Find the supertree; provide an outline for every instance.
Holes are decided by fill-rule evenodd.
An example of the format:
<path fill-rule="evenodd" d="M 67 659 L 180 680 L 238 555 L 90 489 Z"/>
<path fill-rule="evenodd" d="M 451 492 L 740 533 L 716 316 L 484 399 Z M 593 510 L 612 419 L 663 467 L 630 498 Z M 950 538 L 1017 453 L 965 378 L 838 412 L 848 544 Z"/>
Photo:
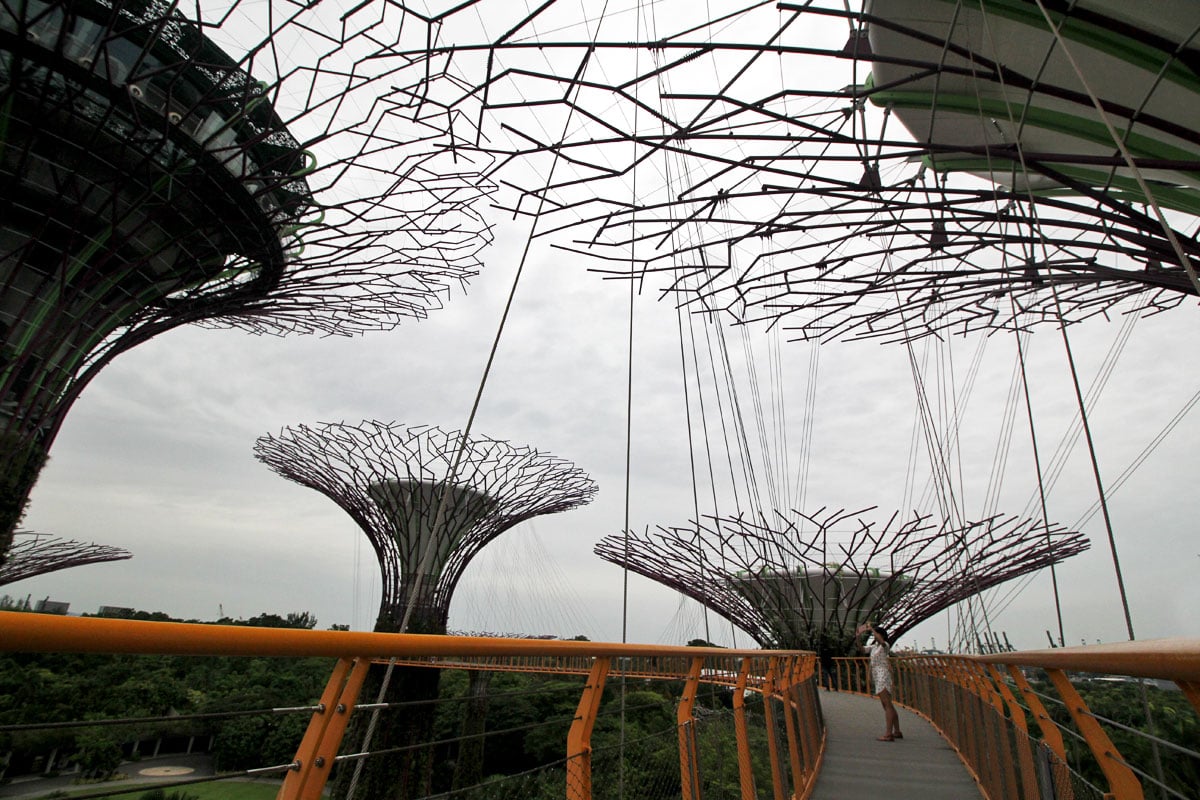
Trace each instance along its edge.
<path fill-rule="evenodd" d="M 664 2 L 633 10 L 547 1 L 535 10 L 483 0 L 438 13 L 430 46 L 413 53 L 415 90 L 480 121 L 475 149 L 496 160 L 488 174 L 507 188 L 497 201 L 515 214 L 537 219 L 532 235 L 595 259 L 595 270 L 611 277 L 659 273 L 664 296 L 693 311 L 780 325 L 798 338 L 909 340 L 933 334 L 1030 326 L 1116 312 L 1163 310 L 1200 291 L 1193 262 L 1199 252 L 1200 118 L 1196 5 L 1081 2 L 951 3 L 934 0 L 759 2 L 735 5 Z"/>
<path fill-rule="evenodd" d="M 17 530 L 7 558 L 0 566 L 0 585 L 4 585 L 47 573 L 84 565 L 130 559 L 133 554 L 122 548 L 61 538 L 31 531 Z"/>
<path fill-rule="evenodd" d="M 254 455 L 282 476 L 323 493 L 344 509 L 366 534 L 377 556 L 383 591 L 375 630 L 445 634 L 452 594 L 468 563 L 493 539 L 522 522 L 541 515 L 568 510 L 591 501 L 597 486 L 583 471 L 566 461 L 503 441 L 429 426 L 406 426 L 369 421 L 356 426 L 340 423 L 285 428 L 279 435 L 259 437 Z M 412 797 L 429 792 L 431 762 L 428 749 L 415 749 L 389 761 L 373 760 L 362 773 L 341 772 L 334 793 L 341 797 Z M 391 703 L 436 696 L 439 671 L 413 667 L 395 670 L 386 685 L 382 669 L 375 672 L 367 688 L 383 692 Z M 378 748 L 404 747 L 428 740 L 433 708 L 406 709 L 389 724 L 376 726 L 370 744 Z"/>
<path fill-rule="evenodd" d="M 187 5 L 155 0 L 30 0 L 0 6 L 0 441 L 0 561 L 67 411 L 90 380 L 118 354 L 182 323 L 229 326 L 256 333 L 356 334 L 424 316 L 479 268 L 477 254 L 491 232 L 473 207 L 490 189 L 469 160 L 445 156 L 451 134 L 435 107 L 393 86 L 396 11 L 388 3 L 362 3 L 350 14 L 323 5 L 234 2 Z"/>
<path fill-rule="evenodd" d="M 1060 562 L 1089 548 L 1085 536 L 1037 521 L 998 516 L 962 524 L 934 524 L 928 516 L 917 515 L 905 520 L 896 512 L 880 528 L 861 517 L 873 509 L 854 511 L 823 509 L 813 514 L 707 517 L 699 524 L 609 535 L 594 547 L 600 557 L 672 588 L 704 604 L 752 636 L 763 647 L 807 649 L 844 654 L 852 647 L 856 625 L 867 620 L 887 626 L 895 639 L 938 612 L 1000 584 Z"/>

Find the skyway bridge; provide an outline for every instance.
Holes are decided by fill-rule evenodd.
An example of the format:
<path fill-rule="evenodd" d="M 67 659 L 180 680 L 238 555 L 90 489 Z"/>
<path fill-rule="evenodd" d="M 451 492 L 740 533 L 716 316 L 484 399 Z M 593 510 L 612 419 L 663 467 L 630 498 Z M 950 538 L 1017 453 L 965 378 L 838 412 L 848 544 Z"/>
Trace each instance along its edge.
<path fill-rule="evenodd" d="M 1129 761 L 1113 743 L 1122 726 L 1091 711 L 1075 688 L 1080 673 L 1169 680 L 1200 714 L 1200 640 L 1175 639 L 977 656 L 914 656 L 895 659 L 903 740 L 881 743 L 882 715 L 878 702 L 867 695 L 865 662 L 859 659 L 838 660 L 835 691 L 822 687 L 814 653 L 566 641 L 272 629 L 0 612 L 0 650 L 19 653 L 58 652 L 253 657 L 330 657 L 337 660 L 323 695 L 315 704 L 280 710 L 306 714 L 311 720 L 289 763 L 157 784 L 166 787 L 251 777 L 278 779 L 278 800 L 326 797 L 333 767 L 391 754 L 363 749 L 345 737 L 353 716 L 381 711 L 361 690 L 372 663 L 489 673 L 504 671 L 578 676 L 578 701 L 558 758 L 543 765 L 536 780 L 543 793 L 575 800 L 619 796 L 626 766 L 619 753 L 593 748 L 592 734 L 608 691 L 663 682 L 677 692 L 676 725 L 660 737 L 677 753 L 678 771 L 664 768 L 660 788 L 627 796 L 699 799 L 871 798 L 1096 798 L 1195 797 L 1156 778 L 1153 765 Z M 503 777 L 439 797 L 500 797 L 531 797 L 527 772 L 510 795 Z M 729 696 L 719 710 L 697 702 L 708 686 Z M 47 723 L 48 728 L 128 724 L 130 720 Z M 83 797 L 111 797 L 123 790 L 93 785 Z M 1162 746 L 1193 760 L 1198 754 L 1162 739 Z M 1102 786 L 1085 776 L 1101 774 Z"/>

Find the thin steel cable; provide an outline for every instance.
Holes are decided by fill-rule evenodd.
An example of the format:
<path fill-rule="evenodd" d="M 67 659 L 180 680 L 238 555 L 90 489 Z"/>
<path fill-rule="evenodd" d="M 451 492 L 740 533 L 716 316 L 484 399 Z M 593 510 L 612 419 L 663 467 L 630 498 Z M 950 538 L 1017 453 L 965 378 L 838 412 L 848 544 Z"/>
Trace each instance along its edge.
<path fill-rule="evenodd" d="M 1126 467 L 1108 487 L 1108 497 L 1113 496 L 1117 491 L 1158 447 L 1191 410 L 1200 402 L 1200 390 L 1198 390 L 1168 422 L 1152 440 L 1138 455 L 1130 465 Z M 1092 519 L 1099 510 L 1099 502 L 1095 501 L 1072 527 L 1078 528 Z"/>
<path fill-rule="evenodd" d="M 631 488 L 634 342 L 635 332 L 635 303 L 639 281 L 633 275 L 636 265 L 635 245 L 630 244 L 630 276 L 629 281 L 627 342 L 625 455 L 623 535 L 627 554 L 629 545 Z M 619 750 L 620 754 L 618 770 L 618 798 L 625 798 L 625 754 L 627 719 L 627 676 L 622 672 L 620 682 Z M 628 642 L 629 572 L 627 567 L 622 567 L 622 643 Z M 633 129 L 635 133 L 639 130 L 640 105 L 637 101 L 640 89 L 640 82 L 634 86 L 634 104 Z M 640 39 L 643 10 L 642 1 L 638 0 L 635 11 L 635 38 Z M 631 194 L 635 200 L 632 222 L 636 226 L 636 214 L 637 184 L 639 171 L 635 169 L 631 179 Z M 634 54 L 635 74 L 640 74 L 640 49 Z M 631 144 L 635 162 L 638 145 L 635 139 Z"/>
<path fill-rule="evenodd" d="M 369 750 L 383 707 L 385 698 L 396 663 L 396 657 L 392 657 L 389 661 L 373 708 L 360 747 L 364 752 Z M 356 762 L 354 771 L 346 794 L 346 798 L 354 798 L 361 778 L 364 762 L 360 760 Z"/>
<path fill-rule="evenodd" d="M 418 597 L 424 575 L 434 552 L 432 544 L 437 538 L 439 530 L 444 523 L 445 512 L 451 492 L 450 487 L 456 478 L 493 364 L 528 258 L 536 230 L 544 209 L 549 188 L 553 181 L 553 176 L 560 161 L 561 154 L 557 148 L 547 174 L 545 191 L 539 192 L 539 198 L 503 310 L 485 365 L 458 448 L 444 483 L 430 537 L 401 623 L 401 632 L 406 630 Z M 592 59 L 588 58 L 580 67 L 571 89 L 578 95 L 583 75 Z M 567 133 L 574 117 L 574 104 L 566 115 L 560 141 L 565 141 Z M 607 7 L 607 1 L 599 16 L 602 24 Z M 600 24 L 595 31 L 598 35 Z"/>
<path fill-rule="evenodd" d="M 1043 523 L 1048 526 L 1049 520 L 1040 454 L 1033 411 L 1021 334 L 1014 321 L 1014 333 L 1024 401 L 1029 428 L 1038 493 Z M 1062 613 L 1060 592 L 1055 565 L 1051 564 L 1049 568 L 1059 637 L 1059 646 L 1065 646 L 1065 633 Z M 1049 539 L 1049 531 L 1047 527 L 1047 536 Z"/>

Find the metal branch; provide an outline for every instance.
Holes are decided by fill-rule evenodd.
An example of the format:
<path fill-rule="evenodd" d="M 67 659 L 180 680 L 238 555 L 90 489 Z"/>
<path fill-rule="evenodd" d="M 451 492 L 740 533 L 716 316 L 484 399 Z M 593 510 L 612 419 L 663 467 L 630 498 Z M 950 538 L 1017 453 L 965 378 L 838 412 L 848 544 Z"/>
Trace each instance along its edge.
<path fill-rule="evenodd" d="M 0 586 L 48 573 L 80 566 L 129 559 L 133 555 L 123 548 L 60 538 L 30 531 L 16 531 L 7 559 L 0 566 Z"/>
<path fill-rule="evenodd" d="M 573 4 L 555 3 L 519 38 L 498 36 L 519 13 L 498 3 L 443 17 L 443 45 L 408 53 L 416 69 L 453 55 L 455 70 L 418 79 L 421 92 L 477 121 L 480 135 L 471 152 L 493 160 L 486 174 L 498 184 L 497 205 L 515 214 L 542 213 L 539 236 L 596 260 L 596 270 L 609 277 L 662 276 L 664 295 L 692 311 L 787 328 L 801 339 L 877 338 L 888 340 L 1075 321 L 1098 315 L 1168 310 L 1199 290 L 1184 267 L 1200 255 L 1200 241 L 1190 232 L 1200 211 L 1200 143 L 1190 82 L 1196 51 L 1157 24 L 1138 27 L 1142 10 L 1058 10 L 1071 32 L 1073 48 L 1087 51 L 1101 110 L 1125 137 L 1122 156 L 1039 15 L 1002 14 L 980 7 L 871 3 L 853 9 L 833 0 L 799 5 L 750 4 L 710 20 L 686 3 L 657 4 L 652 26 L 624 29 L 621 18 L 584 20 Z M 1094 43 L 1085 32 L 1099 26 L 1141 55 L 1136 62 Z M 1182 36 L 1200 22 L 1195 14 L 1173 26 Z M 570 118 L 569 134 L 560 140 L 556 122 Z M 545 167 L 553 157 L 560 166 L 548 182 Z M 1071 15 L 1087 14 L 1076 34 Z"/>

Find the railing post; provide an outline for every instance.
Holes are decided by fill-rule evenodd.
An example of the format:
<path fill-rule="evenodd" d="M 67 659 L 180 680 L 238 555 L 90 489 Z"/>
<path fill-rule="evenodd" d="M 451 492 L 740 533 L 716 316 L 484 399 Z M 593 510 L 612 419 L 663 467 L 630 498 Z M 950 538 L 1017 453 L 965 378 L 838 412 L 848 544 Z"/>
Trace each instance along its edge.
<path fill-rule="evenodd" d="M 590 737 L 600 705 L 604 686 L 611 664 L 609 656 L 595 659 L 582 693 L 575 717 L 567 737 L 567 777 L 566 794 L 567 800 L 591 800 L 591 754 Z"/>
<path fill-rule="evenodd" d="M 1198 715 L 1200 715 L 1200 681 L 1186 681 L 1180 680 L 1175 682 L 1188 699 Z"/>
<path fill-rule="evenodd" d="M 292 770 L 287 773 L 277 796 L 277 800 L 315 800 L 320 797 L 329 776 L 353 709 L 369 668 L 369 660 L 364 658 L 353 659 L 343 658 L 338 661 L 322 695 L 318 710 L 313 715 L 295 756 Z"/>
<path fill-rule="evenodd" d="M 1036 775 L 1029 732 L 1024 710 L 1008 687 L 1003 676 L 996 665 L 989 663 L 987 668 L 992 681 L 1007 707 L 1009 715 L 1016 730 L 1014 746 L 1017 753 L 1022 784 L 1024 788 L 1021 797 L 1038 797 L 1038 792 Z"/>
<path fill-rule="evenodd" d="M 695 657 L 691 661 L 684 686 L 683 694 L 677 707 L 677 716 L 681 778 L 681 797 L 685 800 L 701 800 L 701 790 L 695 734 L 694 704 L 697 696 L 700 675 L 704 662 L 704 657 Z"/>
<path fill-rule="evenodd" d="M 768 737 L 768 751 L 771 768 L 773 791 L 775 800 L 784 800 L 786 796 L 786 786 L 778 750 L 778 744 L 776 734 L 777 728 L 772 704 L 776 691 L 779 672 L 779 659 L 776 655 L 769 658 L 767 673 L 763 683 L 762 692 L 764 703 L 764 714 Z"/>
<path fill-rule="evenodd" d="M 821 760 L 823 756 L 823 744 L 821 724 L 816 711 L 819 706 L 816 685 L 816 657 L 811 655 L 792 656 L 794 664 L 793 695 L 797 725 L 800 737 L 802 780 L 798 777 L 793 786 L 793 796 L 801 798 L 809 797 L 815 785 Z"/>
<path fill-rule="evenodd" d="M 980 784 L 986 786 L 979 771 L 985 750 L 982 710 L 983 702 L 973 685 L 970 667 L 957 657 L 954 661 L 960 700 L 960 708 L 965 725 L 964 734 L 964 752 L 967 756 L 966 762 Z"/>
<path fill-rule="evenodd" d="M 1140 800 L 1144 797 L 1141 784 L 1135 773 L 1125 765 L 1119 752 L 1095 718 L 1064 672 L 1059 669 L 1046 669 L 1047 674 L 1067 708 L 1077 728 L 1083 735 L 1107 780 L 1115 800 Z"/>
<path fill-rule="evenodd" d="M 1066 752 L 1062 735 L 1017 665 L 1008 665 L 1009 673 L 1033 714 L 1042 735 L 1042 740 L 1058 759 L 1062 766 L 1062 770 L 1055 771 L 1051 777 L 1055 785 L 1056 797 L 1061 797 L 1065 800 L 1072 800 L 1074 795 L 1069 776 L 1065 776 L 1060 773 L 1067 768 Z"/>
<path fill-rule="evenodd" d="M 798 668 L 796 657 L 789 657 L 781 690 L 784 701 L 785 724 L 791 767 L 793 793 L 797 792 L 799 787 L 803 785 L 805 775 L 801 755 L 797 715 L 797 707 L 795 689 Z"/>
<path fill-rule="evenodd" d="M 993 797 L 1003 796 L 1015 800 L 1019 798 L 1019 786 L 1011 756 L 1013 750 L 1007 746 L 1009 737 L 1005 724 L 1005 708 L 1003 699 L 992 683 L 988 670 L 988 665 L 972 662 L 972 671 L 975 677 L 975 682 L 986 704 L 982 710 L 986 728 L 986 753 L 989 780 L 994 780 L 997 785 Z"/>
<path fill-rule="evenodd" d="M 751 662 L 750 656 L 742 659 L 733 695 L 733 702 L 735 733 L 737 748 L 741 800 L 756 800 L 756 795 L 752 761 L 749 745 L 745 706 L 745 693 Z"/>

